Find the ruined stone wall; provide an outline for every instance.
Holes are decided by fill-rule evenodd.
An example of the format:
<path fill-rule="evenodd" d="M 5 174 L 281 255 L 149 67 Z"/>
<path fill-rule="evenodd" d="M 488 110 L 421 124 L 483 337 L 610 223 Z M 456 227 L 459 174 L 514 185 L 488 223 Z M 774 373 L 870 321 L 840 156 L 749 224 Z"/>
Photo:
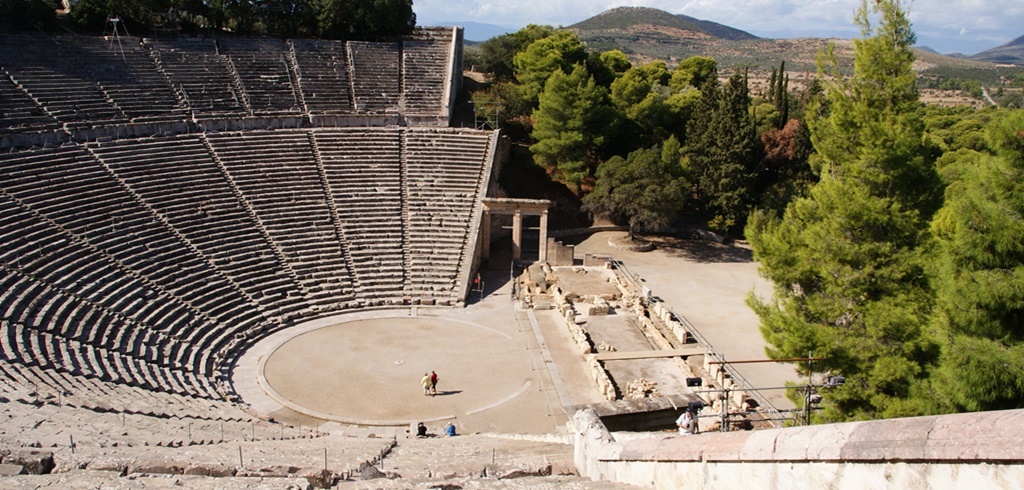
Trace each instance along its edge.
<path fill-rule="evenodd" d="M 553 238 L 549 238 L 546 245 L 547 249 L 547 260 L 550 265 L 555 266 L 570 266 L 574 265 L 574 245 L 565 245 Z"/>

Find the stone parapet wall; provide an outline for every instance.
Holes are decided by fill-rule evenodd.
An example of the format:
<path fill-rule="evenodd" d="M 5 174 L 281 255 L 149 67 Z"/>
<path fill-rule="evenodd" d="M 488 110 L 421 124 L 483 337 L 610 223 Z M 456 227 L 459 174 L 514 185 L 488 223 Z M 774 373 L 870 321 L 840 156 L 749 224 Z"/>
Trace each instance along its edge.
<path fill-rule="evenodd" d="M 1024 410 L 1014 410 L 844 423 L 746 432 L 710 433 L 684 437 L 659 435 L 646 439 L 616 442 L 590 408 L 577 412 L 571 421 L 576 447 L 576 464 L 581 474 L 596 480 L 606 480 L 652 488 L 749 488 L 752 481 L 768 488 L 822 487 L 893 488 L 1024 488 Z"/>

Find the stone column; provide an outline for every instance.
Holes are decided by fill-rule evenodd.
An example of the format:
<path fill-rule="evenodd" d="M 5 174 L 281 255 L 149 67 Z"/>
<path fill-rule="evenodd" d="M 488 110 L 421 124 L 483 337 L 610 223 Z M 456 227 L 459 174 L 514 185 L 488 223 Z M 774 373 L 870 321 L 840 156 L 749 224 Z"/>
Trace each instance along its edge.
<path fill-rule="evenodd" d="M 484 209 L 483 212 L 481 231 L 482 243 L 482 259 L 489 259 L 490 255 L 491 237 L 491 214 L 489 209 Z"/>
<path fill-rule="evenodd" d="M 521 259 L 522 221 L 522 211 L 517 207 L 514 212 L 513 216 L 512 245 L 513 260 L 517 261 Z"/>
<path fill-rule="evenodd" d="M 540 215 L 539 234 L 539 254 L 538 261 L 543 263 L 547 261 L 547 240 L 548 242 L 547 232 L 548 210 L 544 209 Z"/>

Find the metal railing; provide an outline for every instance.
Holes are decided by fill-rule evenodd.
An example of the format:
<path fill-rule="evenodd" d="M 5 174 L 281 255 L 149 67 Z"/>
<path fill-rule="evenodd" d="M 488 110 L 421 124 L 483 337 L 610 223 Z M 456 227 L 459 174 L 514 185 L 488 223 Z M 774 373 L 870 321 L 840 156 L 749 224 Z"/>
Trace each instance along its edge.
<path fill-rule="evenodd" d="M 652 303 L 661 303 L 671 314 L 673 319 L 681 323 L 686 331 L 701 345 L 708 349 L 707 355 L 723 363 L 722 368 L 734 381 L 738 386 L 737 390 L 744 391 L 759 404 L 762 411 L 773 426 L 777 426 L 775 420 L 788 420 L 793 417 L 783 417 L 782 412 L 777 408 L 755 387 L 731 365 L 727 361 L 724 356 L 716 352 L 710 341 L 699 332 L 690 322 L 661 299 L 652 297 L 646 299 Z M 640 282 L 637 275 L 631 272 L 623 262 L 612 258 L 610 262 L 617 273 L 626 280 L 635 291 L 642 291 L 644 287 Z"/>

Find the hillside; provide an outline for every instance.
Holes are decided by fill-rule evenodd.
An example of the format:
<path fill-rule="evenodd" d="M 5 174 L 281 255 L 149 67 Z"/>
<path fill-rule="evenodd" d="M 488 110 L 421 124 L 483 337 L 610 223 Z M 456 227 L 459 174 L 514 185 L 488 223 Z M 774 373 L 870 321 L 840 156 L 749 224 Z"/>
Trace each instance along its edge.
<path fill-rule="evenodd" d="M 602 13 L 570 26 L 590 48 L 599 51 L 619 49 L 636 62 L 663 60 L 672 65 L 676 62 L 697 55 L 713 57 L 717 61 L 721 74 L 728 74 L 737 69 L 749 69 L 752 79 L 766 76 L 784 59 L 794 82 L 798 84 L 816 71 L 817 54 L 827 47 L 829 40 L 821 38 L 763 39 L 731 27 L 678 15 L 652 8 L 620 7 Z M 976 80 L 986 85 L 996 85 L 1002 77 L 1021 69 L 1000 67 L 993 63 L 971 58 L 961 58 L 939 54 L 925 48 L 915 48 L 918 59 L 914 67 L 922 78 Z M 852 42 L 847 39 L 835 39 L 836 54 L 845 70 L 852 70 Z M 1024 56 L 1024 36 L 1002 47 L 988 51 L 1004 57 L 999 63 L 1007 63 L 1007 57 L 1018 51 Z"/>
<path fill-rule="evenodd" d="M 609 33 L 618 32 L 635 34 L 639 31 L 671 32 L 683 37 L 708 37 L 721 39 L 738 40 L 758 39 L 757 37 L 744 31 L 727 26 L 682 15 L 675 15 L 658 9 L 643 7 L 619 7 L 604 12 L 568 27 L 578 32 L 596 33 L 601 32 Z"/>
<path fill-rule="evenodd" d="M 987 50 L 969 57 L 974 60 L 982 61 L 1001 64 L 1010 64 L 1024 66 L 1024 36 L 1021 36 L 1001 46 Z"/>

